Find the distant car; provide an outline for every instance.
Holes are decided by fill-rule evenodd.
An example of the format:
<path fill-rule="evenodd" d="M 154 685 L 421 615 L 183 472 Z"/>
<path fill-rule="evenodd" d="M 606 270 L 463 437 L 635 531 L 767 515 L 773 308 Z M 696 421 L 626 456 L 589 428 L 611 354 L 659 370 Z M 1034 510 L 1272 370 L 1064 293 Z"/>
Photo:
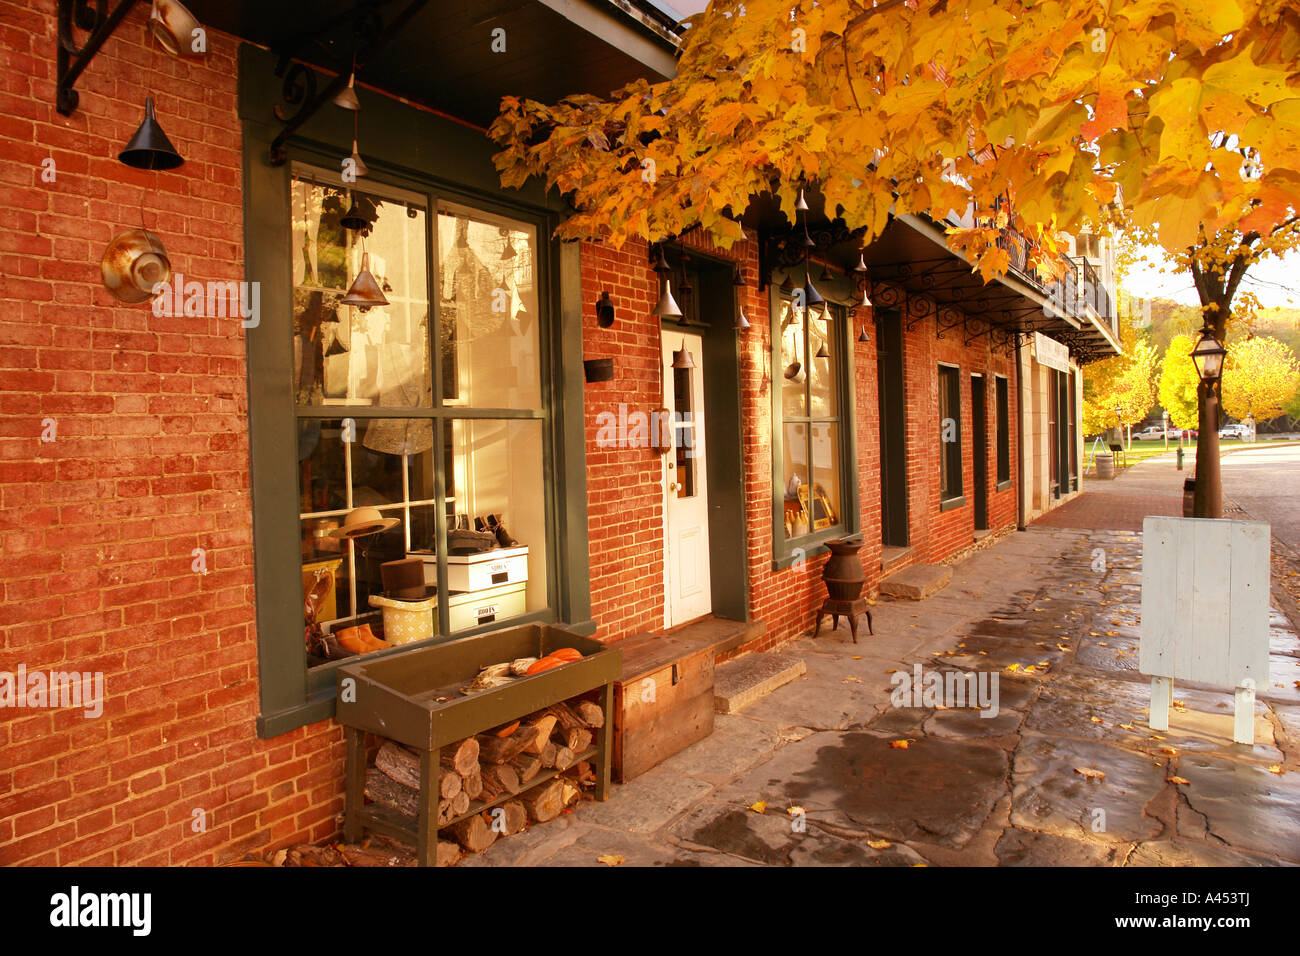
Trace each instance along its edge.
<path fill-rule="evenodd" d="M 1249 430 L 1247 426 L 1240 424 L 1230 424 L 1222 427 L 1219 431 L 1219 439 L 1241 439 L 1247 437 Z"/>
<path fill-rule="evenodd" d="M 1139 440 L 1160 440 L 1164 438 L 1166 434 L 1166 430 L 1160 426 L 1150 426 L 1137 433 L 1134 437 Z"/>

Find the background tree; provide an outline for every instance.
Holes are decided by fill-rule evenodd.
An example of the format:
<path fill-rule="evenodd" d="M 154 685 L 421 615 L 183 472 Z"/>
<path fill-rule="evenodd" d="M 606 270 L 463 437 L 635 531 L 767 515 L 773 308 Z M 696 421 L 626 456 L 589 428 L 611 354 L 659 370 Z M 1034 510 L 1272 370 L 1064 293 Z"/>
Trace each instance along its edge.
<path fill-rule="evenodd" d="M 926 213 L 941 221 L 950 209 L 974 208 L 975 226 L 949 233 L 987 278 L 1006 270 L 1010 254 L 997 243 L 1008 227 L 1030 239 L 1029 258 L 1045 271 L 1058 267 L 1061 231 L 1076 233 L 1109 220 L 1121 191 L 1126 211 L 1191 272 L 1203 306 L 1222 342 L 1233 297 L 1249 264 L 1295 240 L 1300 176 L 1300 16 L 1294 0 L 880 0 L 713 0 L 686 31 L 675 77 L 659 84 L 637 81 L 607 98 L 573 96 L 553 106 L 507 97 L 490 133 L 504 147 L 495 159 L 504 185 L 517 185 L 536 174 L 568 196 L 578 212 L 561 226 L 561 235 L 623 241 L 635 235 L 658 241 L 700 224 L 725 247 L 743 234 L 738 220 L 755 196 L 773 193 L 791 222 L 800 185 L 816 181 L 827 208 L 870 241 L 883 231 L 891 214 Z M 1217 475 L 1197 475 L 1198 514 L 1206 514 L 1206 489 L 1218 502 Z"/>
<path fill-rule="evenodd" d="M 1194 429 L 1198 427 L 1198 412 L 1197 389 L 1200 380 L 1190 356 L 1196 340 L 1188 334 L 1178 334 L 1173 337 L 1163 357 L 1158 386 L 1158 399 L 1162 408 L 1168 412 L 1171 423 L 1178 429 Z"/>
<path fill-rule="evenodd" d="M 1223 377 L 1223 398 L 1225 410 L 1236 419 L 1242 420 L 1249 416 L 1259 423 L 1283 414 L 1288 402 L 1295 397 L 1300 374 L 1294 353 L 1282 343 L 1271 337 L 1258 336 L 1234 345 L 1228 356 Z"/>
<path fill-rule="evenodd" d="M 1120 315 L 1120 338 L 1124 350 L 1121 354 L 1091 363 L 1083 368 L 1084 378 L 1082 412 L 1084 433 L 1091 434 L 1111 428 L 1135 424 L 1142 421 L 1153 406 L 1155 399 L 1155 370 L 1157 362 L 1156 350 L 1143 331 L 1134 328 L 1130 316 Z"/>

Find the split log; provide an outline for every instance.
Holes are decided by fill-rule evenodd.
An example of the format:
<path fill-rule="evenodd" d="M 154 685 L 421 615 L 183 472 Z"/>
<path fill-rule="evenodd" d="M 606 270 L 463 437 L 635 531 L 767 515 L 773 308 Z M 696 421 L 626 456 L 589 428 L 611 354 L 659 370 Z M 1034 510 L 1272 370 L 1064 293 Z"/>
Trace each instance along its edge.
<path fill-rule="evenodd" d="M 476 768 L 473 773 L 462 778 L 462 791 L 472 800 L 478 799 L 482 792 L 483 786 L 481 772 Z"/>
<path fill-rule="evenodd" d="M 589 729 L 599 729 L 605 725 L 605 716 L 601 707 L 596 703 L 589 701 L 578 701 L 574 709 L 576 713 L 586 724 Z"/>
<path fill-rule="evenodd" d="M 581 785 L 585 787 L 594 786 L 596 780 L 593 765 L 587 761 L 581 761 L 575 766 L 576 778 Z"/>
<path fill-rule="evenodd" d="M 441 797 L 445 799 L 450 799 L 457 796 L 463 789 L 463 779 L 458 773 L 452 772 L 444 772 L 439 774 L 439 792 Z"/>
<path fill-rule="evenodd" d="M 564 808 L 563 796 L 564 792 L 563 784 L 558 780 L 552 780 L 521 795 L 520 800 L 527 811 L 529 818 L 535 822 L 546 822 L 558 816 Z"/>
<path fill-rule="evenodd" d="M 552 768 L 555 766 L 556 756 L 558 748 L 553 742 L 548 741 L 541 751 L 540 756 L 541 763 L 544 768 Z"/>
<path fill-rule="evenodd" d="M 522 727 L 509 737 L 499 738 L 489 735 L 479 737 L 479 757 L 485 763 L 500 765 L 505 763 L 518 754 L 533 741 L 535 732 L 532 728 Z"/>
<path fill-rule="evenodd" d="M 408 817 L 417 817 L 419 812 L 419 790 L 399 783 L 384 773 L 372 767 L 367 769 L 364 790 L 365 796 L 380 805 L 391 809 L 398 813 Z"/>
<path fill-rule="evenodd" d="M 538 774 L 542 768 L 541 757 L 528 754 L 522 754 L 515 757 L 508 766 L 513 767 L 518 776 L 518 780 L 522 783 L 526 783 Z"/>
<path fill-rule="evenodd" d="M 525 754 L 539 755 L 550 737 L 556 723 L 556 716 L 547 712 L 535 718 L 530 718 L 524 722 L 524 727 L 529 728 L 533 731 L 535 736 L 522 749 Z"/>
<path fill-rule="evenodd" d="M 443 827 L 454 818 L 463 814 L 469 810 L 471 800 L 462 789 L 455 797 L 440 801 L 438 806 L 437 827 Z"/>
<path fill-rule="evenodd" d="M 453 842 L 438 840 L 436 849 L 435 866 L 440 867 L 457 865 L 461 856 L 460 846 Z"/>
<path fill-rule="evenodd" d="M 478 738 L 470 737 L 464 740 L 442 747 L 440 753 L 440 762 L 444 768 L 449 768 L 463 777 L 472 774 L 477 767 L 480 756 L 480 744 Z"/>
<path fill-rule="evenodd" d="M 557 746 L 556 756 L 554 766 L 558 770 L 563 771 L 569 769 L 576 761 L 576 754 L 568 746 Z"/>
<path fill-rule="evenodd" d="M 562 804 L 566 807 L 577 800 L 580 796 L 581 790 L 576 781 L 568 777 L 559 778 L 562 787 L 561 794 L 561 798 Z"/>
<path fill-rule="evenodd" d="M 563 730 L 567 730 L 577 728 L 586 729 L 587 725 L 581 717 L 565 702 L 560 702 L 549 707 L 547 712 L 556 716 L 559 727 Z"/>
<path fill-rule="evenodd" d="M 503 792 L 517 794 L 521 788 L 520 778 L 512 765 L 508 764 L 484 768 L 482 775 L 484 787 L 493 789 L 499 794 Z"/>
<path fill-rule="evenodd" d="M 500 805 L 499 809 L 503 810 L 503 818 L 504 835 L 510 835 L 520 832 L 526 827 L 528 820 L 528 811 L 520 800 L 510 800 Z"/>
<path fill-rule="evenodd" d="M 420 758 L 418 754 L 390 740 L 382 745 L 375 758 L 375 766 L 397 782 L 416 789 L 420 787 Z"/>
<path fill-rule="evenodd" d="M 592 745 L 592 733 L 588 730 L 580 728 L 572 728 L 564 731 L 565 746 L 576 754 L 583 753 Z"/>
<path fill-rule="evenodd" d="M 493 828 L 484 814 L 476 814 L 452 826 L 451 831 L 455 836 L 457 841 L 465 850 L 476 853 L 481 853 L 491 846 L 498 836 L 497 830 Z"/>

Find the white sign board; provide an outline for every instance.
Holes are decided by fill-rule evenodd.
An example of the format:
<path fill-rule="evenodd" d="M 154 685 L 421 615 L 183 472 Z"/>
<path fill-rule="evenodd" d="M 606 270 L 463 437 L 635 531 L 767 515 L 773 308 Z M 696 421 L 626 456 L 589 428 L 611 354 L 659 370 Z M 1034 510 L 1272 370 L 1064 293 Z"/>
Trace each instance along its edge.
<path fill-rule="evenodd" d="M 1154 677 L 1150 726 L 1167 730 L 1167 707 L 1173 679 L 1244 688 L 1238 694 L 1236 739 L 1240 741 L 1245 725 L 1253 729 L 1253 687 L 1267 685 L 1268 671 L 1270 556 L 1270 528 L 1269 523 L 1147 516 L 1143 524 L 1140 672 Z M 1250 723 L 1243 725 L 1244 694 L 1249 697 Z"/>
<path fill-rule="evenodd" d="M 1062 372 L 1069 373 L 1069 347 L 1038 332 L 1035 332 L 1035 350 L 1037 359 L 1039 363 Z"/>

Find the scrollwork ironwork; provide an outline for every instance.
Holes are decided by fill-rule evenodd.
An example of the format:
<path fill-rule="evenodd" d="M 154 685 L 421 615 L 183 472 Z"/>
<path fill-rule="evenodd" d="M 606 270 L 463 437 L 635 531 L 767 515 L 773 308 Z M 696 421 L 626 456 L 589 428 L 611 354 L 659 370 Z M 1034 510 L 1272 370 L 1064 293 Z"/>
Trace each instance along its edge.
<path fill-rule="evenodd" d="M 56 110 L 63 115 L 70 115 L 78 106 L 79 96 L 73 86 L 107 39 L 139 0 L 123 0 L 109 13 L 106 0 L 59 0 L 57 14 L 57 59 Z M 77 30 L 88 34 L 84 42 L 79 46 L 74 35 Z"/>

